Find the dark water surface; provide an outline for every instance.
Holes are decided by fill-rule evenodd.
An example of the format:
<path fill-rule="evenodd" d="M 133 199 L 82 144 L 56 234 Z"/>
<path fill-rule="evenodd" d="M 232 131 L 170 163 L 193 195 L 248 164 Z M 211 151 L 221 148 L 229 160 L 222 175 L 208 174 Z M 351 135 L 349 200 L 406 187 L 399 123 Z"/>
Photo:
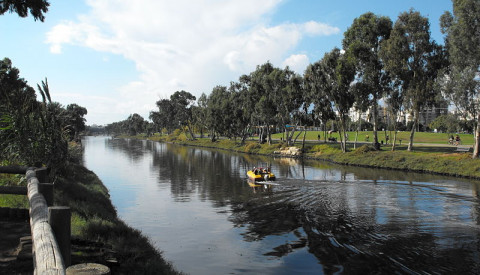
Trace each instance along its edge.
<path fill-rule="evenodd" d="M 338 166 L 322 162 L 260 157 L 220 151 L 178 146 L 147 141 L 115 139 L 104 137 L 86 137 L 84 162 L 87 167 L 95 172 L 110 190 L 111 198 L 121 218 L 133 227 L 141 230 L 174 266 L 180 271 L 193 274 L 342 274 L 422 274 L 429 273 L 452 274 L 480 274 L 480 200 L 478 196 L 479 182 L 429 175 L 383 170 Z M 252 188 L 247 184 L 246 173 L 251 167 L 269 163 L 280 184 L 269 188 Z"/>

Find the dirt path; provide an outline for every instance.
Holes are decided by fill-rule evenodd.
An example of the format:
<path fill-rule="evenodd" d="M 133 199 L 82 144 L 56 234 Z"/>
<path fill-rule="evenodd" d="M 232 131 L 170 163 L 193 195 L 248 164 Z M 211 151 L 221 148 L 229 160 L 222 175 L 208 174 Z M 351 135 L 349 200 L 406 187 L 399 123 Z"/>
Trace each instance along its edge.
<path fill-rule="evenodd" d="M 31 244 L 28 240 L 20 247 L 20 238 L 31 235 L 29 223 L 25 221 L 6 221 L 2 219 L 0 223 L 0 274 L 31 274 L 33 271 L 33 262 L 31 256 Z"/>

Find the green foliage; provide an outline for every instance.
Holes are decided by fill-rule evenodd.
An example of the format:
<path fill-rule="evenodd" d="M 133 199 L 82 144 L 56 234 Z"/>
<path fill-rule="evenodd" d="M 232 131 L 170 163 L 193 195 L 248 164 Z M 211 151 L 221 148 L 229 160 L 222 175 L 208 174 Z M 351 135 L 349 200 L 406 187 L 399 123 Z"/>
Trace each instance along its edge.
<path fill-rule="evenodd" d="M 52 168 L 53 173 L 63 168 L 68 158 L 67 140 L 63 115 L 65 111 L 60 104 L 51 101 L 47 80 L 42 81 L 42 86 L 38 85 L 39 91 L 44 101 L 39 103 L 36 99 L 35 91 L 28 85 L 24 79 L 20 78 L 18 69 L 12 66 L 11 60 L 7 59 L 0 61 L 0 89 L 2 92 L 0 95 L 0 117 L 2 118 L 0 124 L 0 151 L 3 158 L 16 163 L 20 163 L 32 166 L 40 166 L 43 164 Z"/>
<path fill-rule="evenodd" d="M 432 129 L 437 129 L 437 131 L 447 133 L 455 133 L 460 131 L 460 122 L 456 116 L 452 115 L 442 115 L 433 120 L 428 126 Z"/>
<path fill-rule="evenodd" d="M 28 11 L 34 18 L 34 20 L 39 20 L 43 22 L 45 18 L 44 15 L 48 10 L 50 3 L 46 0 L 31 0 L 27 1 L 11 0 L 2 0 L 0 3 L 0 15 L 3 15 L 6 11 L 13 12 L 17 13 L 20 17 L 24 17 L 28 16 Z"/>
<path fill-rule="evenodd" d="M 478 99 L 480 88 L 480 78 L 479 80 L 480 69 L 480 1 L 476 0 L 453 0 L 453 15 L 449 12 L 445 12 L 440 19 L 443 33 L 447 35 L 445 39 L 445 43 L 449 53 L 450 65 L 444 78 L 439 82 L 440 90 L 446 94 L 462 114 L 463 117 L 473 116 L 475 119 L 475 124 L 479 124 L 478 117 L 480 107 L 478 103 Z M 479 139 L 474 148 L 473 156 L 478 158 L 480 155 L 480 141 Z M 476 136 L 480 135 L 480 127 L 476 128 Z"/>

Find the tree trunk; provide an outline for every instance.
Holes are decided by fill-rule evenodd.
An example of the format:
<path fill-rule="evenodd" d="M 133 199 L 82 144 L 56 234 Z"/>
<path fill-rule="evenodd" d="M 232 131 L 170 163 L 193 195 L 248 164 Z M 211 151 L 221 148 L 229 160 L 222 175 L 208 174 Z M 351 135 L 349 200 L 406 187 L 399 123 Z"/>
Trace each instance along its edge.
<path fill-rule="evenodd" d="M 302 143 L 302 154 L 304 152 L 305 144 L 306 133 L 306 129 L 304 125 L 304 133 Z"/>
<path fill-rule="evenodd" d="M 480 113 L 477 118 L 477 124 L 475 128 L 474 146 L 473 151 L 472 158 L 479 158 L 480 152 L 480 127 L 479 123 L 480 119 Z"/>
<path fill-rule="evenodd" d="M 345 153 L 346 151 L 346 141 L 344 144 L 345 138 L 345 120 L 343 116 L 344 115 L 341 115 L 340 122 L 339 137 L 340 139 L 342 152 Z"/>
<path fill-rule="evenodd" d="M 324 134 L 323 132 L 324 136 L 324 141 L 326 144 L 327 140 L 327 132 L 326 125 L 327 121 L 324 122 L 324 128 L 323 126 Z"/>
<path fill-rule="evenodd" d="M 211 142 L 215 142 L 216 140 L 215 131 L 212 131 L 211 134 Z"/>
<path fill-rule="evenodd" d="M 250 125 L 247 125 L 247 126 L 244 132 L 243 133 L 241 141 L 242 146 L 243 145 L 248 137 L 250 132 Z"/>
<path fill-rule="evenodd" d="M 262 144 L 263 143 L 263 139 L 264 129 L 265 128 L 261 127 L 259 129 L 259 141 L 258 139 L 259 144 Z"/>
<path fill-rule="evenodd" d="M 354 149 L 356 149 L 356 147 L 358 139 L 359 130 L 361 130 L 361 113 L 359 112 L 358 126 L 356 131 L 354 145 Z"/>
<path fill-rule="evenodd" d="M 188 131 L 191 136 L 192 140 L 196 140 L 195 136 L 190 126 L 191 125 L 187 125 L 187 127 Z"/>
<path fill-rule="evenodd" d="M 397 131 L 397 129 L 394 125 L 394 134 L 393 138 L 392 147 L 391 151 L 395 151 L 396 147 Z"/>
<path fill-rule="evenodd" d="M 301 130 L 296 136 L 292 144 L 292 146 L 295 144 L 298 138 L 302 132 Z"/>
<path fill-rule="evenodd" d="M 268 144 L 271 145 L 272 143 L 271 134 L 269 125 L 267 125 L 267 136 Z"/>
<path fill-rule="evenodd" d="M 408 149 L 406 150 L 410 151 L 413 151 L 413 140 L 416 128 L 418 121 L 418 112 L 416 111 L 414 111 L 414 118 L 412 128 L 410 135 Z"/>
<path fill-rule="evenodd" d="M 377 100 L 375 96 L 373 99 L 373 139 L 373 145 L 376 150 L 378 150 L 380 149 L 380 145 L 378 141 L 378 132 L 377 134 L 378 128 L 377 130 L 378 124 L 378 115 L 377 104 Z"/>

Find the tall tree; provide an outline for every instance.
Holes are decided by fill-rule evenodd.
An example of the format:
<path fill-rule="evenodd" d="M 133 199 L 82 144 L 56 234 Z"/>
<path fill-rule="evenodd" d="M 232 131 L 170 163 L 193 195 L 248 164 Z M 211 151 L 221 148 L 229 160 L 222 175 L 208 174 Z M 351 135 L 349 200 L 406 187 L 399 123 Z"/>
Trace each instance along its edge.
<path fill-rule="evenodd" d="M 171 133 L 175 130 L 177 125 L 175 124 L 174 113 L 174 107 L 170 99 L 161 99 L 156 102 L 157 108 L 158 106 L 158 111 L 153 111 L 150 113 L 150 117 L 156 126 L 158 130 L 166 129 L 167 133 Z"/>
<path fill-rule="evenodd" d="M 210 131 L 210 135 L 211 141 L 216 141 L 217 135 L 225 132 L 228 126 L 225 119 L 226 113 L 229 112 L 229 94 L 226 86 L 216 86 L 209 95 L 207 103 L 207 117 L 206 122 Z"/>
<path fill-rule="evenodd" d="M 373 125 L 373 143 L 375 148 L 380 149 L 377 132 L 378 128 L 378 102 L 383 96 L 389 88 L 389 77 L 379 56 L 380 46 L 383 41 L 389 38 L 392 27 L 392 20 L 388 17 L 378 16 L 370 12 L 368 12 L 353 20 L 355 21 L 344 34 L 344 38 L 342 42 L 343 48 L 351 53 L 355 63 L 356 69 L 356 83 L 360 84 L 357 90 L 357 102 L 363 104 L 357 104 L 357 109 L 361 110 L 365 108 L 365 104 L 370 105 L 372 113 Z"/>
<path fill-rule="evenodd" d="M 392 146 L 391 151 L 395 151 L 396 147 L 396 143 L 398 130 L 398 126 L 397 122 L 400 115 L 403 114 L 404 108 L 404 95 L 402 87 L 399 81 L 393 80 L 391 87 L 385 99 L 385 102 L 387 106 L 387 110 L 390 116 L 393 125 L 393 129 L 394 135 L 392 141 Z"/>
<path fill-rule="evenodd" d="M 305 71 L 303 79 L 304 79 L 305 94 L 309 97 L 308 102 L 311 102 L 314 106 L 313 112 L 315 117 L 319 120 L 324 127 L 324 132 L 323 136 L 326 143 L 327 133 L 326 125 L 329 120 L 335 119 L 335 114 L 332 108 L 332 105 L 330 101 L 327 97 L 323 88 L 322 68 L 321 61 L 319 61 L 309 65 Z"/>
<path fill-rule="evenodd" d="M 193 141 L 195 138 L 192 128 L 192 109 L 194 102 L 195 104 L 196 97 L 190 93 L 182 90 L 183 91 L 177 91 L 169 97 L 173 107 L 174 117 L 175 122 L 178 122 L 178 127 L 186 127 Z"/>
<path fill-rule="evenodd" d="M 84 130 L 85 130 L 85 123 L 86 119 L 83 117 L 88 113 L 86 108 L 78 105 L 76 104 L 70 104 L 68 105 L 67 105 L 65 114 L 66 124 L 67 129 L 70 131 L 70 138 L 73 139 L 78 140 L 79 136 L 79 133 Z"/>
<path fill-rule="evenodd" d="M 302 110 L 307 110 L 309 106 L 307 106 L 308 97 L 303 88 L 303 81 L 302 77 L 286 67 L 285 69 L 276 68 L 270 73 L 269 78 L 271 85 L 270 89 L 272 94 L 273 106 L 275 109 L 276 124 L 282 125 L 281 126 L 287 134 L 286 137 L 287 143 L 294 143 L 293 137 L 296 127 L 288 127 L 294 129 L 289 132 L 287 126 L 289 124 L 295 125 L 303 124 L 302 116 L 298 115 L 301 107 L 303 106 Z"/>
<path fill-rule="evenodd" d="M 241 143 L 243 144 L 251 132 L 251 116 L 248 110 L 248 107 L 250 103 L 246 101 L 246 96 L 248 92 L 248 83 L 247 78 L 241 77 L 238 82 L 231 82 L 229 89 L 230 97 L 230 112 L 227 112 L 232 116 L 231 122 L 232 124 L 230 128 L 233 132 L 234 138 L 239 137 L 241 138 Z"/>
<path fill-rule="evenodd" d="M 354 103 L 354 93 L 353 84 L 355 73 L 354 59 L 347 54 L 343 54 L 340 49 L 334 48 L 331 52 L 327 53 L 320 62 L 320 66 L 318 78 L 318 82 L 326 97 L 330 100 L 334 107 L 336 112 L 340 128 L 340 139 L 342 151 L 346 153 L 346 123 L 348 116 L 348 114 Z"/>
<path fill-rule="evenodd" d="M 270 75 L 275 69 L 271 63 L 268 62 L 262 65 L 257 66 L 256 70 L 250 74 L 249 81 L 249 92 L 248 100 L 253 107 L 252 120 L 255 121 L 260 133 L 259 138 L 260 143 L 267 139 L 269 144 L 271 143 L 271 127 L 275 122 L 276 110 L 274 104 L 273 85 L 272 80 Z"/>
<path fill-rule="evenodd" d="M 433 88 L 437 75 L 444 63 L 445 55 L 442 47 L 436 44 L 430 37 L 430 25 L 428 19 L 412 9 L 408 12 L 404 12 L 400 14 L 393 28 L 389 39 L 382 43 L 380 54 L 385 63 L 387 71 L 400 81 L 403 89 L 406 102 L 413 116 L 413 126 L 410 135 L 410 141 L 408 147 L 409 152 L 413 150 L 413 140 L 418 122 L 420 110 L 425 106 L 433 103 L 435 96 L 435 89 Z"/>
<path fill-rule="evenodd" d="M 206 128 L 206 117 L 207 101 L 208 99 L 205 93 L 202 93 L 200 97 L 199 97 L 197 101 L 197 105 L 192 107 L 192 111 L 193 121 L 194 126 L 200 133 L 200 138 L 204 138 L 204 132 Z"/>
<path fill-rule="evenodd" d="M 452 0 L 453 4 L 453 15 L 449 12 L 445 12 L 440 19 L 443 34 L 446 34 L 445 43 L 448 51 L 451 64 L 448 75 L 443 78 L 443 87 L 458 109 L 463 112 L 464 117 L 471 116 L 475 118 L 475 143 L 472 157 L 477 159 L 480 155 L 480 106 L 478 100 L 480 88 L 480 1 L 476 0 Z"/>
<path fill-rule="evenodd" d="M 127 122 L 128 131 L 130 135 L 136 135 L 143 132 L 145 130 L 144 127 L 145 124 L 144 123 L 145 121 L 143 117 L 136 113 L 129 115 L 126 122 Z"/>

